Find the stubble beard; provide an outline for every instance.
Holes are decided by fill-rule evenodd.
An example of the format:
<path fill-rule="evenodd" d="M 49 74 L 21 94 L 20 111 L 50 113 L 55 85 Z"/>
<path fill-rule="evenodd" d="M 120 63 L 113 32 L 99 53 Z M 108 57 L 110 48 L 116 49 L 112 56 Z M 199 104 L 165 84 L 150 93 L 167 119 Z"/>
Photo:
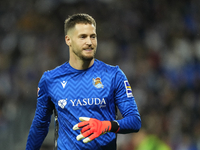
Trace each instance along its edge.
<path fill-rule="evenodd" d="M 79 52 L 79 53 L 73 50 L 73 53 L 79 58 L 84 61 L 89 61 L 93 60 L 96 53 L 96 50 L 94 50 L 94 54 L 91 56 L 86 56 Z"/>

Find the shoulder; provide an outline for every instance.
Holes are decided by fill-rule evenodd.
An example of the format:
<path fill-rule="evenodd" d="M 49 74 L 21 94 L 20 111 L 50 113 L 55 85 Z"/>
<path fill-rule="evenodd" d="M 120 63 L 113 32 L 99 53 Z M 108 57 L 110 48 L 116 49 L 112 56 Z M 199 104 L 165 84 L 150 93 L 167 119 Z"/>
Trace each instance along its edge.
<path fill-rule="evenodd" d="M 45 71 L 43 75 L 44 76 L 48 79 L 57 78 L 61 76 L 68 71 L 65 70 L 68 70 L 68 62 L 67 62 L 63 64 L 59 66 L 58 66 L 55 68 L 54 69 Z"/>
<path fill-rule="evenodd" d="M 98 69 L 104 72 L 106 72 L 110 75 L 114 77 L 119 76 L 120 77 L 121 76 L 125 76 L 124 72 L 122 71 L 118 65 L 111 65 L 103 62 L 99 60 L 96 60 L 97 62 Z"/>
<path fill-rule="evenodd" d="M 118 65 L 114 65 L 116 66 L 108 64 L 101 61 L 97 60 L 98 64 L 98 68 L 101 68 L 102 71 L 106 72 L 111 76 L 115 78 L 124 78 L 125 77 L 126 79 L 126 76 L 124 72 L 122 71 Z"/>
<path fill-rule="evenodd" d="M 115 72 L 115 73 L 120 70 L 120 69 L 118 65 L 111 65 L 104 62 L 96 59 L 95 61 L 97 62 L 97 65 L 99 69 L 102 69 L 107 71 L 108 72 Z"/>

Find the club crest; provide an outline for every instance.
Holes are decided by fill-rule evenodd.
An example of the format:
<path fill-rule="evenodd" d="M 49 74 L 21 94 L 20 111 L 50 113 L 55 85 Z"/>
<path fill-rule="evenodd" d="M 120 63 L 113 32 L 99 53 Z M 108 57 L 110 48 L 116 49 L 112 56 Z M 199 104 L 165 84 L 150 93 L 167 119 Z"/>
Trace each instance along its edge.
<path fill-rule="evenodd" d="M 101 78 L 97 77 L 95 80 L 93 77 L 93 85 L 97 88 L 103 88 L 103 85 L 101 81 Z"/>

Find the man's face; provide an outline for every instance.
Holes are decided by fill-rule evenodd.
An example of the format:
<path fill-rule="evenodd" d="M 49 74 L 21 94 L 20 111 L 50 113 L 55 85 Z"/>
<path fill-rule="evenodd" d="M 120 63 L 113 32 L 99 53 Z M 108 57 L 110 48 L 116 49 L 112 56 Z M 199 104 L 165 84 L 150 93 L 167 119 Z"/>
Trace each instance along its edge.
<path fill-rule="evenodd" d="M 68 35 L 65 37 L 66 41 L 66 42 L 70 48 L 70 53 L 71 53 L 70 57 L 74 57 L 83 60 L 92 60 L 94 57 L 96 52 L 97 44 L 96 29 L 94 25 L 92 24 L 76 24 L 74 28 L 70 30 Z"/>

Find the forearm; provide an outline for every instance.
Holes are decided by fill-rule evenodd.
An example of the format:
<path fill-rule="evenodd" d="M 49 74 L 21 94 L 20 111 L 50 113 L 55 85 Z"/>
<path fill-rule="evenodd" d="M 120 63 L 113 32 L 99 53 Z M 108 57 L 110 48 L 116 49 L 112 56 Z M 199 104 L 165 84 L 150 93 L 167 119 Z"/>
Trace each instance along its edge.
<path fill-rule="evenodd" d="M 138 132 L 140 130 L 141 126 L 141 120 L 139 115 L 131 115 L 127 116 L 120 120 L 117 120 L 118 124 L 119 122 L 119 128 L 120 126 L 118 133 L 126 134 L 127 133 Z"/>
<path fill-rule="evenodd" d="M 28 137 L 26 146 L 26 150 L 39 150 L 47 134 L 49 129 L 49 125 L 48 124 L 44 125 L 36 123 L 37 122 L 33 120 L 33 122 L 30 129 Z"/>

